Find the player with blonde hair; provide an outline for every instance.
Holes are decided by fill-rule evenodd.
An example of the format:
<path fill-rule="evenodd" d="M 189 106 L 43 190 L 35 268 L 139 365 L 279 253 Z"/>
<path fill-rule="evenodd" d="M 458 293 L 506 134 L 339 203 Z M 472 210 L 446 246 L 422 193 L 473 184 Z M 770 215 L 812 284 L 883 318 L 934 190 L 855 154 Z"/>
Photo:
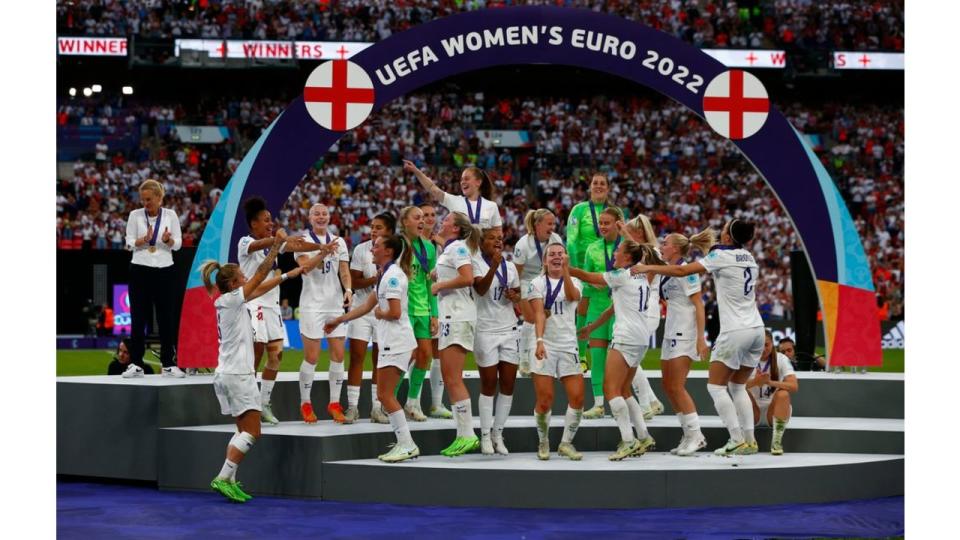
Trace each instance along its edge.
<path fill-rule="evenodd" d="M 215 261 L 207 261 L 201 265 L 202 279 L 208 293 L 212 294 L 215 286 L 221 295 L 213 303 L 216 310 L 219 344 L 218 363 L 213 380 L 213 386 L 223 414 L 236 417 L 237 430 L 227 445 L 226 458 L 220 472 L 211 482 L 211 488 L 233 501 L 244 502 L 251 498 L 236 480 L 237 471 L 240 463 L 260 436 L 260 421 L 261 401 L 256 381 L 251 316 L 246 304 L 268 292 L 287 279 L 301 274 L 299 269 L 267 279 L 285 236 L 282 231 L 278 231 L 268 252 L 248 281 L 238 264 L 222 265 Z M 212 277 L 215 271 L 215 282 Z"/>
<path fill-rule="evenodd" d="M 563 243 L 561 237 L 554 232 L 557 221 L 555 215 L 548 209 L 543 208 L 528 211 L 524 220 L 527 233 L 518 240 L 514 248 L 513 261 L 520 275 L 521 300 L 519 305 L 523 321 L 520 333 L 520 348 L 519 371 L 522 376 L 529 376 L 530 362 L 535 347 L 534 334 L 534 315 L 529 303 L 523 296 L 528 288 L 531 281 L 542 273 L 544 250 L 551 243 Z"/>

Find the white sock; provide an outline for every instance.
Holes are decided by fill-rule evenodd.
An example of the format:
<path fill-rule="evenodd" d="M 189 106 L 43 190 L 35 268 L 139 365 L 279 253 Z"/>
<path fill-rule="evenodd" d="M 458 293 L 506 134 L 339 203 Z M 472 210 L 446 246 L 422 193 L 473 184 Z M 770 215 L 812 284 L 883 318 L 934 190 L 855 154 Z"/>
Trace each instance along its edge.
<path fill-rule="evenodd" d="M 685 431 L 691 435 L 696 435 L 701 433 L 700 428 L 698 413 L 694 412 L 685 415 L 681 415 L 681 416 Z"/>
<path fill-rule="evenodd" d="M 378 397 L 378 389 L 376 383 L 371 383 L 371 400 L 372 410 L 376 410 L 380 407 L 380 403 Z"/>
<path fill-rule="evenodd" d="M 271 401 L 272 391 L 275 384 L 275 380 L 269 380 L 263 379 L 261 382 L 261 405 L 264 406 L 269 405 Z"/>
<path fill-rule="evenodd" d="M 609 401 L 610 409 L 620 431 L 621 439 L 625 442 L 630 442 L 634 440 L 633 430 L 631 429 L 629 411 L 626 401 L 622 396 L 617 396 Z"/>
<path fill-rule="evenodd" d="M 572 443 L 581 421 L 583 409 L 574 409 L 568 406 L 565 416 L 565 422 L 564 429 L 561 441 L 565 443 Z"/>
<path fill-rule="evenodd" d="M 344 366 L 342 362 L 337 362 L 331 361 L 329 366 L 328 375 L 328 380 L 330 396 L 329 403 L 338 403 L 340 402 L 344 371 Z"/>
<path fill-rule="evenodd" d="M 220 472 L 217 477 L 218 479 L 229 480 L 234 480 L 238 464 L 226 459 Z"/>
<path fill-rule="evenodd" d="M 354 386 L 348 385 L 347 390 L 348 408 L 358 408 L 360 390 L 360 386 Z"/>
<path fill-rule="evenodd" d="M 454 415 L 457 423 L 458 431 L 458 437 L 470 437 L 475 436 L 472 426 L 472 412 L 471 399 L 469 398 L 454 403 Z"/>
<path fill-rule="evenodd" d="M 686 436 L 689 434 L 687 425 L 685 421 L 684 415 L 682 413 L 678 412 L 676 415 L 684 436 Z"/>
<path fill-rule="evenodd" d="M 639 366 L 632 381 L 632 388 L 636 397 L 637 401 L 641 404 L 642 408 L 648 408 L 652 392 L 650 390 L 650 385 L 642 368 Z"/>
<path fill-rule="evenodd" d="M 478 405 L 481 425 L 481 434 L 488 437 L 494 422 L 494 396 L 488 396 L 481 394 L 479 397 L 479 401 Z"/>
<path fill-rule="evenodd" d="M 534 412 L 538 436 L 540 441 L 544 441 L 548 440 L 551 413 L 550 409 L 544 413 L 540 413 Z"/>
<path fill-rule="evenodd" d="M 730 391 L 731 397 L 736 409 L 739 424 L 744 437 L 744 441 L 751 444 L 755 443 L 754 430 L 754 421 L 752 403 L 748 395 L 744 384 L 731 383 L 727 384 Z"/>
<path fill-rule="evenodd" d="M 512 405 L 513 395 L 508 395 L 498 394 L 496 401 L 496 411 L 494 423 L 494 432 L 496 437 L 502 437 L 502 432 L 509 415 Z"/>
<path fill-rule="evenodd" d="M 299 375 L 301 403 L 311 403 L 311 391 L 313 383 L 316 366 L 315 364 L 310 364 L 305 360 L 301 363 Z"/>
<path fill-rule="evenodd" d="M 413 443 L 409 428 L 405 416 L 404 411 L 401 409 L 389 414 L 389 419 L 391 427 L 392 427 L 397 438 L 397 443 L 402 446 L 412 446 Z"/>
<path fill-rule="evenodd" d="M 429 377 L 430 383 L 432 408 L 437 408 L 442 405 L 443 389 L 443 384 L 442 375 L 439 358 L 434 358 L 431 363 L 430 373 Z"/>
<path fill-rule="evenodd" d="M 708 382 L 707 389 L 713 400 L 718 413 L 724 425 L 728 430 L 730 437 L 733 441 L 739 443 L 744 441 L 738 418 L 737 409 L 728 391 L 726 386 L 710 384 Z"/>
<path fill-rule="evenodd" d="M 605 396 L 602 395 L 598 396 L 594 396 L 593 408 L 594 407 L 603 407 L 604 405 L 604 397 Z"/>
<path fill-rule="evenodd" d="M 638 438 L 641 440 L 645 439 L 649 436 L 643 415 L 643 411 L 637 400 L 630 398 L 632 399 L 625 399 L 628 408 L 630 420 L 637 433 Z"/>

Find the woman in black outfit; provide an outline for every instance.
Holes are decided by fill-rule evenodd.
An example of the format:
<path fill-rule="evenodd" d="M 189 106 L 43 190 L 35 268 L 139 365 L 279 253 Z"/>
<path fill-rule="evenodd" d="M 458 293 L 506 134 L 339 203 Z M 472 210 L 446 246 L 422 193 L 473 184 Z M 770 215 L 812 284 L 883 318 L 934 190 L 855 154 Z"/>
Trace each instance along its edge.
<path fill-rule="evenodd" d="M 138 190 L 143 208 L 134 210 L 129 215 L 126 228 L 126 248 L 133 252 L 130 270 L 129 294 L 131 306 L 131 333 L 130 348 L 131 362 L 143 368 L 145 326 L 156 306 L 158 328 L 161 344 L 162 375 L 166 377 L 184 377 L 185 373 L 174 364 L 175 317 L 176 281 L 172 252 L 181 248 L 181 235 L 179 219 L 173 210 L 161 208 L 164 192 L 163 186 L 153 179 L 144 181 Z"/>

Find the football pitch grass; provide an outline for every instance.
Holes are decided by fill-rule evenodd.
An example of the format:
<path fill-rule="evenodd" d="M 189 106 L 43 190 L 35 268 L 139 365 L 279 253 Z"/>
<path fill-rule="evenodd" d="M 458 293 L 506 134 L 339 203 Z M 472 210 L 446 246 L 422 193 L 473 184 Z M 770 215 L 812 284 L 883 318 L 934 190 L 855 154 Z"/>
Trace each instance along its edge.
<path fill-rule="evenodd" d="M 57 349 L 56 368 L 56 376 L 103 375 L 107 373 L 107 366 L 112 361 L 113 350 L 89 349 L 83 350 Z M 872 372 L 885 372 L 902 373 L 904 369 L 904 349 L 888 349 L 883 351 L 883 365 L 878 368 L 868 368 Z M 303 350 L 289 349 L 283 352 L 280 371 L 298 372 L 303 356 Z M 642 364 L 645 370 L 660 371 L 660 348 L 649 350 Z M 327 371 L 329 362 L 328 352 L 323 350 L 318 363 L 317 371 Z M 472 354 L 468 353 L 464 370 L 476 370 L 476 365 Z M 709 362 L 697 362 L 691 368 L 695 370 L 706 370 Z M 371 356 L 368 352 L 365 362 L 365 370 L 371 370 Z M 147 360 L 158 373 L 160 365 L 158 360 Z M 266 364 L 265 357 L 261 364 L 261 368 Z"/>

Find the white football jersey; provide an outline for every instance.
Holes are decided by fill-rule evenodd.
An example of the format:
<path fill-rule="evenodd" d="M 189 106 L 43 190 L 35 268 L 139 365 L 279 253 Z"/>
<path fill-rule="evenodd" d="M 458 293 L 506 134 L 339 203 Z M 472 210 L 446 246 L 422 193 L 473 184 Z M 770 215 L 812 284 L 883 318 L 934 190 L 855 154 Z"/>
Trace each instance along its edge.
<path fill-rule="evenodd" d="M 538 242 L 534 236 L 530 234 L 526 234 L 519 239 L 515 247 L 513 257 L 513 262 L 524 267 L 520 279 L 522 283 L 527 284 L 541 274 L 543 263 L 543 253 L 548 245 L 552 243 L 558 243 L 563 245 L 563 239 L 556 233 L 552 233 L 549 241 L 539 243 L 540 248 L 538 251 Z"/>
<path fill-rule="evenodd" d="M 252 278 L 260 264 L 264 261 L 269 251 L 269 247 L 249 254 L 249 246 L 256 240 L 249 235 L 241 238 L 238 243 L 238 263 L 242 271 L 247 279 Z M 272 308 L 279 310 L 280 306 L 280 290 L 278 286 L 269 291 L 250 302 L 251 305 Z M 275 260 L 273 267 L 273 273 L 279 272 L 278 264 Z M 279 253 L 283 253 L 285 244 L 281 246 Z"/>
<path fill-rule="evenodd" d="M 630 270 L 616 269 L 603 274 L 604 279 L 611 290 L 611 295 L 615 312 L 615 318 L 613 330 L 613 340 L 624 344 L 647 345 L 650 338 L 650 324 L 647 315 L 651 301 L 651 288 L 646 274 L 631 275 Z"/>
<path fill-rule="evenodd" d="M 335 252 L 327 256 L 310 272 L 301 276 L 302 284 L 300 299 L 300 312 L 343 312 L 343 290 L 339 275 L 339 263 L 349 261 L 348 249 L 343 238 L 327 234 L 327 238 L 320 238 L 321 243 L 330 243 L 326 240 L 337 242 L 337 248 Z M 314 257 L 320 252 L 319 251 L 303 252 L 298 255 L 298 262 Z"/>
<path fill-rule="evenodd" d="M 441 204 L 451 212 L 460 212 L 468 216 L 471 222 L 480 226 L 481 229 L 485 229 L 502 226 L 502 220 L 497 203 L 481 197 L 475 202 L 469 201 L 461 195 L 453 195 L 449 193 L 444 193 L 444 197 Z M 479 213 L 479 220 L 475 219 Z"/>
<path fill-rule="evenodd" d="M 667 310 L 665 328 L 663 339 L 688 340 L 697 340 L 696 319 L 696 309 L 689 296 L 701 292 L 701 282 L 698 274 L 692 274 L 684 277 L 661 276 L 660 287 L 661 298 L 665 300 L 667 305 Z M 681 261 L 677 264 L 681 265 L 685 263 Z"/>
<path fill-rule="evenodd" d="M 475 323 L 477 318 L 476 305 L 472 285 L 455 289 L 446 289 L 439 292 L 438 299 L 438 310 L 441 323 L 460 322 L 468 322 Z M 463 266 L 468 265 L 472 266 L 472 256 L 467 244 L 462 240 L 454 240 L 446 245 L 438 256 L 436 265 L 437 281 L 446 281 L 457 278 L 459 274 L 458 269 Z"/>
<path fill-rule="evenodd" d="M 517 318 L 513 308 L 513 304 L 505 294 L 508 289 L 519 289 L 520 285 L 519 277 L 515 264 L 504 259 L 485 295 L 477 295 L 477 321 L 476 332 L 482 332 L 493 333 L 508 330 L 516 326 Z M 486 275 L 490 267 L 479 251 L 473 258 L 473 270 L 475 280 Z M 501 280 L 501 275 L 506 280 L 505 285 Z"/>
<path fill-rule="evenodd" d="M 562 278 L 558 280 L 551 279 L 545 275 L 541 275 L 532 281 L 528 287 L 527 299 L 542 299 L 546 310 L 548 280 L 551 289 L 559 288 L 554 302 L 550 309 L 550 316 L 546 318 L 543 338 L 545 347 L 549 350 L 578 354 L 577 331 L 575 318 L 578 301 L 569 302 L 566 298 L 565 289 Z M 583 286 L 580 280 L 572 278 L 573 285 L 582 293 Z"/>
<path fill-rule="evenodd" d="M 713 275 L 718 305 L 721 331 L 725 332 L 740 329 L 762 327 L 763 323 L 756 302 L 755 286 L 759 279 L 758 266 L 752 254 L 745 249 L 728 246 L 717 246 L 705 257 L 698 260 L 706 270 Z"/>
<path fill-rule="evenodd" d="M 214 303 L 216 311 L 219 345 L 218 365 L 215 372 L 227 374 L 255 374 L 253 360 L 254 356 L 252 327 L 250 315 L 245 303 L 243 288 L 239 287 L 228 293 L 220 295 Z"/>
<path fill-rule="evenodd" d="M 384 310 L 389 310 L 389 299 L 398 299 L 401 304 L 401 317 L 397 320 L 377 320 L 376 330 L 377 338 L 381 353 L 390 355 L 408 352 L 416 348 L 417 344 L 408 313 L 408 278 L 397 264 L 390 264 L 383 273 L 376 288 L 379 309 Z"/>
<path fill-rule="evenodd" d="M 377 269 L 376 265 L 373 261 L 372 250 L 373 242 L 369 240 L 357 245 L 353 251 L 353 256 L 350 263 L 350 269 L 361 272 L 363 277 L 368 279 L 377 275 Z M 365 302 L 368 295 L 375 290 L 372 284 L 371 286 L 360 289 L 354 289 L 353 300 L 354 306 L 359 306 Z"/>
<path fill-rule="evenodd" d="M 772 397 L 776 390 L 773 386 L 763 385 L 763 386 L 749 388 L 760 406 L 768 405 L 772 401 Z M 795 375 L 795 371 L 788 357 L 781 353 L 775 352 L 779 373 L 779 378 L 774 380 L 783 381 L 788 375 Z M 760 361 L 751 376 L 751 380 L 755 378 L 761 373 L 771 373 L 771 360 L 765 361 Z"/>

